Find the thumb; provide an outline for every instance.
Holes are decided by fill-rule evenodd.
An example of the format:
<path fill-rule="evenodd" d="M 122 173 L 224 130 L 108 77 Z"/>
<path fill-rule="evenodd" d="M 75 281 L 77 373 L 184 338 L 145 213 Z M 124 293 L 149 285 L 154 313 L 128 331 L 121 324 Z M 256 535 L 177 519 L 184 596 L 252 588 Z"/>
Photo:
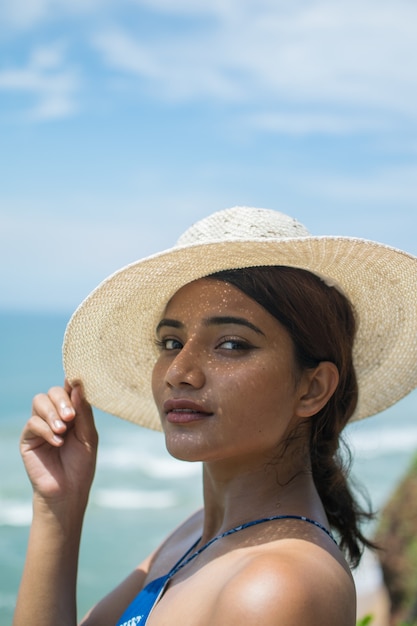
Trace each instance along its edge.
<path fill-rule="evenodd" d="M 71 401 L 76 413 L 76 418 L 74 421 L 75 434 L 78 440 L 96 449 L 98 442 L 98 436 L 94 421 L 93 412 L 91 406 L 86 399 L 82 385 L 79 381 L 73 384 L 70 394 Z"/>

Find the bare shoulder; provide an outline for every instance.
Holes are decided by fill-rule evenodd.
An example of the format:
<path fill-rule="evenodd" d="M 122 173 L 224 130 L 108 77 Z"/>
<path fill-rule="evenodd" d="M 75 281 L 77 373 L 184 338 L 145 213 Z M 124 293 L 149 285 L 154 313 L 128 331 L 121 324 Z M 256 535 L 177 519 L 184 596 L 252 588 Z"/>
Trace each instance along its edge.
<path fill-rule="evenodd" d="M 257 551 L 242 559 L 220 591 L 210 624 L 243 623 L 248 626 L 254 626 L 260 624 L 264 626 L 275 626 L 280 623 L 289 626 L 321 626 L 325 624 L 338 624 L 338 626 L 354 626 L 356 617 L 356 598 L 354 584 L 348 568 L 344 567 L 341 561 L 322 548 L 311 543 L 295 539 L 280 541 L 280 545 L 271 549 Z"/>

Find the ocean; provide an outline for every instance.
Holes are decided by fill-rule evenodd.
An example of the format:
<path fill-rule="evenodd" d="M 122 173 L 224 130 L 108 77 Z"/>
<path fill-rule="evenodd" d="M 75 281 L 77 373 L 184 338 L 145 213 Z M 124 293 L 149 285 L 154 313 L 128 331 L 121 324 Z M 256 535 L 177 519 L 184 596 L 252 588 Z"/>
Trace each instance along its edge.
<path fill-rule="evenodd" d="M 141 559 L 151 551 L 171 529 L 201 504 L 199 464 L 190 464 L 174 460 L 165 452 L 162 435 L 96 411 L 96 421 L 100 436 L 100 444 L 96 476 L 84 525 L 78 583 L 80 616 L 133 569 Z M 18 313 L 0 313 L 0 626 L 10 626 L 24 560 L 31 517 L 31 489 L 20 459 L 18 446 L 20 432 L 30 413 L 32 396 L 62 382 L 61 343 L 68 316 Z M 380 415 L 349 426 L 347 436 L 353 451 L 353 475 L 368 491 L 374 508 L 380 509 L 405 472 L 417 447 L 417 393 L 413 392 L 394 407 Z"/>

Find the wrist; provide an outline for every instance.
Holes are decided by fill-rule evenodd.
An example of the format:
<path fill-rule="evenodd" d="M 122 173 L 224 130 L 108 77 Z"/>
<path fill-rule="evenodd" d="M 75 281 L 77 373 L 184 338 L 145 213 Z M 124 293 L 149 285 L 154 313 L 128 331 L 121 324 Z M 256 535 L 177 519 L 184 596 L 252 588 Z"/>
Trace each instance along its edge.
<path fill-rule="evenodd" d="M 34 492 L 33 501 L 33 521 L 42 520 L 42 522 L 52 526 L 57 525 L 61 530 L 70 530 L 81 529 L 88 501 L 88 497 L 71 497 L 67 496 L 50 498 L 46 498 Z"/>

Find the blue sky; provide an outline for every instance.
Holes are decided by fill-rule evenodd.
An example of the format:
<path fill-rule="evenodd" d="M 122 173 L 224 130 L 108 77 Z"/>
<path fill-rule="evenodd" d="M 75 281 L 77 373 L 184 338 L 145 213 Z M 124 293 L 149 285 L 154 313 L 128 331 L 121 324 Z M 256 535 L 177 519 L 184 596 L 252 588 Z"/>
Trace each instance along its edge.
<path fill-rule="evenodd" d="M 0 309 L 71 311 L 100 280 L 123 264 L 170 246 L 189 224 L 213 211 L 238 204 L 275 208 L 297 217 L 315 234 L 340 234 L 372 238 L 417 254 L 417 36 L 417 4 L 412 0 L 54 0 L 2 0 L 0 8 Z"/>

